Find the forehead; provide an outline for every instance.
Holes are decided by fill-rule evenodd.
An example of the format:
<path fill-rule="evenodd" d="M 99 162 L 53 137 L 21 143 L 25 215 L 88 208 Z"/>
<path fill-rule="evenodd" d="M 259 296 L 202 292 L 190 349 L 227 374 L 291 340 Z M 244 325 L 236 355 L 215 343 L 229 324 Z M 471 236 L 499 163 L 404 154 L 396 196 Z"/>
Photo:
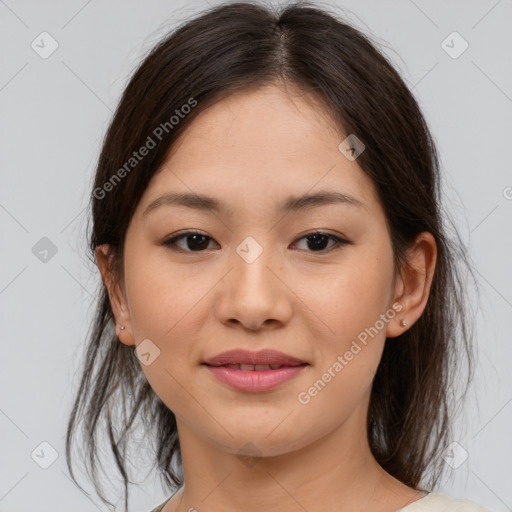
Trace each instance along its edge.
<path fill-rule="evenodd" d="M 346 136 L 329 115 L 321 102 L 312 95 L 293 89 L 272 85 L 253 90 L 237 92 L 199 113 L 174 144 L 162 166 L 152 179 L 142 201 L 144 207 L 158 195 L 165 192 L 182 192 L 211 195 L 242 205 L 250 201 L 258 202 L 262 206 L 289 196 L 298 196 L 321 189 L 329 189 L 355 196 L 366 204 L 375 203 L 377 199 L 370 179 L 355 162 L 348 159 L 337 148 Z"/>
<path fill-rule="evenodd" d="M 288 86 L 268 85 L 254 89 L 244 90 L 233 94 L 201 112 L 181 136 L 171 151 L 169 157 L 178 152 L 182 145 L 188 152 L 193 146 L 195 154 L 198 158 L 221 156 L 224 161 L 251 156 L 259 160 L 276 158 L 280 161 L 285 155 L 292 159 L 294 155 L 328 150 L 333 140 L 338 140 L 341 136 L 338 128 L 319 99 L 310 94 Z M 331 136 L 326 140 L 326 131 Z M 215 154 L 211 154 L 212 148 L 216 149 Z"/>

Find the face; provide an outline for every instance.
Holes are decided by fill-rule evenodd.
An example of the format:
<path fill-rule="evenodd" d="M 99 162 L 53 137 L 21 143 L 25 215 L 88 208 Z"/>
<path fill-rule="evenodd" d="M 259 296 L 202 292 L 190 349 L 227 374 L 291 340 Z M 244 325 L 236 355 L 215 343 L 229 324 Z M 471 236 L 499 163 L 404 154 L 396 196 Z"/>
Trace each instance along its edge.
<path fill-rule="evenodd" d="M 146 190 L 129 225 L 125 247 L 123 300 L 121 341 L 142 347 L 147 363 L 140 365 L 155 392 L 177 417 L 178 429 L 190 429 L 205 441 L 234 454 L 249 440 L 265 455 L 277 455 L 303 447 L 340 428 L 351 417 L 364 432 L 369 393 L 387 335 L 392 336 L 400 319 L 392 305 L 399 289 L 395 287 L 392 249 L 385 217 L 369 177 L 338 148 L 344 137 L 312 97 L 274 86 L 238 93 L 202 112 L 185 131 Z M 275 349 L 307 363 L 293 377 L 271 390 L 256 392 L 238 390 L 222 381 L 202 362 L 231 349 Z M 187 206 L 163 201 L 146 211 L 153 202 L 166 194 L 205 194 L 219 202 L 219 209 Z M 282 209 L 289 199 L 324 192 L 350 195 L 354 201 L 306 202 L 293 208 Z"/>

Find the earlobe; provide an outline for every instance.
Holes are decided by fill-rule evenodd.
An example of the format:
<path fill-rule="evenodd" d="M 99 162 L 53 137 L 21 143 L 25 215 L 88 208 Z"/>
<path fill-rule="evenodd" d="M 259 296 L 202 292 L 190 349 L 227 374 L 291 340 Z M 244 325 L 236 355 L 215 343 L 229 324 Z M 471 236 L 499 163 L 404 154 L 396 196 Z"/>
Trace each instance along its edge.
<path fill-rule="evenodd" d="M 386 337 L 396 337 L 406 331 L 408 326 L 412 326 L 422 314 L 427 304 L 434 275 L 437 256 L 437 246 L 433 235 L 428 232 L 422 232 L 416 237 L 415 241 L 407 251 L 407 261 L 402 270 L 396 291 L 397 297 L 394 301 L 399 301 L 402 306 L 401 310 L 389 324 L 386 333 Z"/>
<path fill-rule="evenodd" d="M 116 328 L 116 334 L 119 340 L 120 341 L 124 344 L 130 346 L 135 344 L 133 335 L 132 335 L 131 331 L 127 331 L 125 325 L 117 325 Z"/>
<path fill-rule="evenodd" d="M 120 284 L 114 285 L 116 281 L 114 278 L 111 263 L 111 248 L 107 243 L 96 247 L 96 254 L 97 264 L 104 284 L 107 289 L 114 318 L 116 333 L 120 341 L 127 345 L 134 345 L 134 339 L 131 330 L 131 324 L 130 317 L 124 293 Z"/>
<path fill-rule="evenodd" d="M 386 331 L 386 337 L 391 338 L 397 337 L 407 330 L 406 328 L 409 324 L 406 318 L 406 309 L 401 302 L 396 300 L 393 303 L 394 306 L 393 309 L 395 313 L 394 317 L 389 321 Z"/>

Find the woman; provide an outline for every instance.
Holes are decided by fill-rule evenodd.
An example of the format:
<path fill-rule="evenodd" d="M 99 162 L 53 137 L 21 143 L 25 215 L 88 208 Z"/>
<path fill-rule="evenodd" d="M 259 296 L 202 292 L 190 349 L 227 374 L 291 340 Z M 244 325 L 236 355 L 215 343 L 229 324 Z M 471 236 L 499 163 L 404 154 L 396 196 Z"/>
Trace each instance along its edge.
<path fill-rule="evenodd" d="M 155 461 L 166 483 L 179 490 L 154 510 L 158 512 L 275 510 L 405 512 L 432 510 L 484 511 L 478 505 L 433 491 L 444 470 L 444 454 L 452 439 L 452 404 L 449 399 L 456 372 L 465 360 L 471 376 L 472 348 L 459 262 L 468 265 L 468 257 L 447 237 L 441 216 L 440 177 L 436 147 L 415 99 L 392 66 L 363 33 L 308 3 L 289 5 L 277 14 L 261 6 L 237 3 L 218 6 L 189 21 L 156 46 L 135 73 L 124 92 L 104 142 L 91 195 L 92 221 L 90 248 L 101 273 L 103 286 L 80 387 L 68 426 L 67 459 L 71 471 L 71 442 L 80 421 L 89 447 L 89 461 L 97 491 L 95 446 L 102 415 L 106 418 L 111 447 L 125 484 L 125 507 L 128 511 L 127 442 L 140 417 L 145 439 L 155 438 Z M 419 485 L 429 469 L 431 482 Z"/>

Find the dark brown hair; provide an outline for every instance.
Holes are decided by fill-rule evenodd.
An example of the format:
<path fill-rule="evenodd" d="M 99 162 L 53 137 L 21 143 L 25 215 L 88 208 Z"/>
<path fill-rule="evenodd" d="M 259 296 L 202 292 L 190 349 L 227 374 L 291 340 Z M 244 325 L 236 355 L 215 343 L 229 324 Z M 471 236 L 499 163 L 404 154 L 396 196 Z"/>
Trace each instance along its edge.
<path fill-rule="evenodd" d="M 465 396 L 473 374 L 472 330 L 468 323 L 465 268 L 474 279 L 468 256 L 451 221 L 453 236 L 449 236 L 442 215 L 439 159 L 433 138 L 417 103 L 404 81 L 367 35 L 325 10 L 304 1 L 283 6 L 279 10 L 249 3 L 223 4 L 210 9 L 178 27 L 150 51 L 127 85 L 105 137 L 91 195 L 92 227 L 87 239 L 93 262 L 97 245 L 111 244 L 113 251 L 111 266 L 117 280 L 123 279 L 123 250 L 126 231 L 138 202 L 175 141 L 199 112 L 237 91 L 277 83 L 293 85 L 318 97 L 343 134 L 355 134 L 365 145 L 365 150 L 358 158 L 359 167 L 373 180 L 388 222 L 397 274 L 405 265 L 405 249 L 422 230 L 432 233 L 437 244 L 437 263 L 428 301 L 421 317 L 399 337 L 386 342 L 381 361 L 374 379 L 367 420 L 369 444 L 377 461 L 389 474 L 415 489 L 430 469 L 430 482 L 424 482 L 422 487 L 432 489 L 442 476 L 444 462 L 440 456 L 451 438 L 456 401 Z M 182 485 L 181 454 L 174 413 L 154 393 L 142 371 L 134 347 L 120 343 L 113 328 L 115 322 L 106 287 L 100 281 L 98 306 L 86 348 L 83 372 L 67 428 L 66 459 L 74 481 L 71 450 L 77 427 L 81 428 L 96 491 L 107 504 L 96 477 L 97 437 L 103 428 L 109 437 L 111 450 L 124 482 L 126 511 L 128 506 L 127 442 L 133 434 L 136 417 L 141 419 L 146 443 L 152 442 L 152 459 L 166 485 Z M 145 145 L 152 147 L 143 158 L 134 160 L 133 152 Z M 458 371 L 465 375 L 460 396 L 455 393 Z"/>

